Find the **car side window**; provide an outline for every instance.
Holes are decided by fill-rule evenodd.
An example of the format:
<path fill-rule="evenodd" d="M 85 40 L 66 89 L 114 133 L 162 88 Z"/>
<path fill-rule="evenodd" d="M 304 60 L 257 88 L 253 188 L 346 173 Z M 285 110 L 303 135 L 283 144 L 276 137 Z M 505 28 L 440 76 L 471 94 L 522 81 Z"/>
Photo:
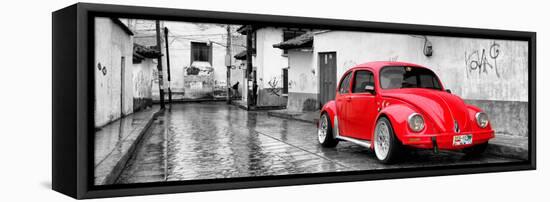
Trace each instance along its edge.
<path fill-rule="evenodd" d="M 340 84 L 339 91 L 340 95 L 341 94 L 349 93 L 349 87 L 352 73 L 348 73 L 344 78 Z"/>
<path fill-rule="evenodd" d="M 369 92 L 373 90 L 374 90 L 374 77 L 372 72 L 365 70 L 360 70 L 355 72 L 355 75 L 353 85 L 352 93 L 360 93 Z"/>

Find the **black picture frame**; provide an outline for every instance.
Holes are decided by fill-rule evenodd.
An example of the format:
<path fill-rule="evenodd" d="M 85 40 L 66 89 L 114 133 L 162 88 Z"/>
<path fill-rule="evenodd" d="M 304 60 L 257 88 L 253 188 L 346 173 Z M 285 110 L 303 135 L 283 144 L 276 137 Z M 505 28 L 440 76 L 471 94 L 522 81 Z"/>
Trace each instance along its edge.
<path fill-rule="evenodd" d="M 393 23 L 282 16 L 160 8 L 82 3 L 78 3 L 52 13 L 52 78 L 53 93 L 52 98 L 52 189 L 77 199 L 137 195 L 202 191 L 311 184 L 433 176 L 528 170 L 536 170 L 536 32 L 483 29 Z M 393 169 L 331 173 L 307 174 L 280 176 L 203 180 L 184 182 L 173 182 L 119 185 L 93 186 L 93 136 L 94 132 L 93 121 L 94 72 L 93 63 L 93 19 L 97 16 L 186 21 L 243 24 L 282 26 L 298 26 L 306 28 L 324 28 L 373 32 L 396 33 L 516 40 L 528 41 L 528 82 L 529 114 L 528 119 L 529 151 L 528 160 L 523 162 L 486 164 Z"/>

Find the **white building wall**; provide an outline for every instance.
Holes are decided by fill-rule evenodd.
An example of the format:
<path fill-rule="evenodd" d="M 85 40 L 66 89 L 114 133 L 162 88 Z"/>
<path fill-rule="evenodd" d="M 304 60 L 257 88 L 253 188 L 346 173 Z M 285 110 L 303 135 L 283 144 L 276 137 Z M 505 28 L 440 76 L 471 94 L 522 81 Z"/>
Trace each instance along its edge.
<path fill-rule="evenodd" d="M 268 82 L 275 80 L 275 79 L 279 80 L 278 85 L 274 86 L 281 89 L 282 85 L 282 69 L 288 67 L 288 61 L 287 57 L 283 56 L 283 50 L 273 47 L 273 44 L 279 43 L 283 41 L 283 32 L 282 28 L 266 27 L 268 28 L 262 28 L 256 31 L 257 42 L 256 47 L 256 61 L 258 81 L 258 85 L 260 89 L 265 88 L 271 88 Z"/>
<path fill-rule="evenodd" d="M 137 99 L 152 99 L 152 90 L 153 70 L 156 69 L 156 63 L 154 63 L 152 59 L 147 58 L 139 63 L 133 65 L 133 97 Z"/>
<path fill-rule="evenodd" d="M 318 83 L 318 75 L 314 66 L 314 57 L 313 59 L 314 52 L 310 49 L 296 49 L 288 51 L 289 68 L 288 77 L 288 82 L 289 90 L 287 104 L 286 108 L 290 111 L 313 111 L 318 109 L 317 95 Z"/>
<path fill-rule="evenodd" d="M 289 73 L 288 77 L 289 85 L 289 93 L 316 93 L 318 88 L 318 74 L 316 74 L 316 69 L 314 68 L 313 55 L 313 51 L 309 50 L 289 50 L 288 54 L 289 56 Z"/>
<path fill-rule="evenodd" d="M 254 66 L 257 72 L 257 83 L 258 87 L 257 94 L 257 99 L 256 106 L 285 106 L 287 102 L 287 97 L 282 94 L 283 81 L 282 74 L 283 74 L 282 69 L 288 67 L 288 58 L 283 55 L 283 50 L 273 47 L 273 45 L 283 41 L 283 28 L 266 27 L 256 30 L 256 54 Z"/>
<path fill-rule="evenodd" d="M 116 24 L 109 18 L 95 18 L 95 57 L 94 66 L 95 88 L 94 106 L 95 110 L 94 115 L 95 127 L 100 127 L 125 115 L 132 113 L 133 109 L 133 86 L 132 54 L 133 48 L 132 41 L 132 37 L 123 30 L 120 26 Z M 124 79 L 122 79 L 121 65 L 123 62 L 123 56 L 125 69 L 124 74 Z M 125 90 L 121 89 L 123 85 Z"/>
<path fill-rule="evenodd" d="M 446 88 L 450 89 L 456 94 L 465 99 L 484 100 L 527 101 L 528 85 L 527 77 L 528 59 L 528 42 L 480 39 L 427 36 L 433 47 L 433 54 L 430 58 L 423 54 L 424 40 L 422 36 L 340 31 L 332 31 L 315 35 L 314 39 L 315 61 L 319 52 L 336 51 L 337 55 L 337 78 L 340 78 L 345 71 L 357 64 L 373 61 L 390 60 L 404 61 L 419 64 L 431 68 L 440 78 Z M 480 67 L 470 67 L 476 64 L 485 64 Z M 486 60 L 482 60 L 484 51 Z"/>

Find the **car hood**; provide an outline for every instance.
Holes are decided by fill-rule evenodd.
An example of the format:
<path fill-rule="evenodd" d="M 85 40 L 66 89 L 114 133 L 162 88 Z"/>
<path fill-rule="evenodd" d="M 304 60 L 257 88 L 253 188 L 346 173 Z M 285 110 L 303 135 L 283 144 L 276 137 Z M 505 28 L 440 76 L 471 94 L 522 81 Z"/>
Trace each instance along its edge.
<path fill-rule="evenodd" d="M 455 132 L 455 120 L 460 131 L 469 131 L 471 130 L 468 108 L 467 106 L 461 98 L 445 91 L 415 88 L 413 89 L 401 89 L 389 90 L 381 96 L 400 100 L 413 106 L 417 111 L 423 115 L 427 122 L 430 121 L 434 124 L 436 129 L 440 132 Z"/>

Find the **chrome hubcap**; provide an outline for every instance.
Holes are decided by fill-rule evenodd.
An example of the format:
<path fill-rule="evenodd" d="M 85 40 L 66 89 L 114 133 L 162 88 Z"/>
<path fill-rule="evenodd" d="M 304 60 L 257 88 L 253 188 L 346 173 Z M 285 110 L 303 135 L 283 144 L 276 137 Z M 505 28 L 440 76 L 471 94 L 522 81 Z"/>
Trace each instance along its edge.
<path fill-rule="evenodd" d="M 375 153 L 378 159 L 380 160 L 384 160 L 388 154 L 389 150 L 390 140 L 390 136 L 389 127 L 386 123 L 381 121 L 377 124 L 375 132 L 374 143 L 374 147 Z"/>
<path fill-rule="evenodd" d="M 318 129 L 318 139 L 319 143 L 324 143 L 324 141 L 325 141 L 328 129 L 328 121 L 326 115 L 323 115 L 321 118 Z"/>

